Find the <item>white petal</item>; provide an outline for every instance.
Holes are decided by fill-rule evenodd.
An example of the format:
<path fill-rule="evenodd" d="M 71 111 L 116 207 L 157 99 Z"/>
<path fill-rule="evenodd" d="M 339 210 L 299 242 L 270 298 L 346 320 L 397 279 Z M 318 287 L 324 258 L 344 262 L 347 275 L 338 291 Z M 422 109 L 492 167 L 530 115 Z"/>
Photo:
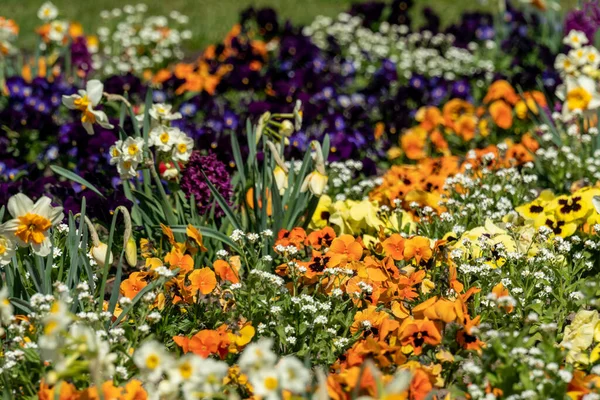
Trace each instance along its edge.
<path fill-rule="evenodd" d="M 94 131 L 92 123 L 88 122 L 86 122 L 82 124 L 84 128 L 90 136 L 94 134 Z"/>
<path fill-rule="evenodd" d="M 48 255 L 50 253 L 52 245 L 49 237 L 47 235 L 42 242 L 41 244 L 31 243 L 32 248 L 34 253 L 38 255 L 43 257 Z"/>
<path fill-rule="evenodd" d="M 75 94 L 73 95 L 68 96 L 64 95 L 62 97 L 62 102 L 67 108 L 71 109 L 75 109 L 74 101 L 80 98 L 80 96 Z"/>
<path fill-rule="evenodd" d="M 25 214 L 32 211 L 34 204 L 32 200 L 24 194 L 18 193 L 10 198 L 8 202 L 7 208 L 12 217 L 16 218 Z"/>
<path fill-rule="evenodd" d="M 86 89 L 88 97 L 92 104 L 94 106 L 98 105 L 102 97 L 103 91 L 103 84 L 98 80 L 91 80 L 87 82 Z"/>

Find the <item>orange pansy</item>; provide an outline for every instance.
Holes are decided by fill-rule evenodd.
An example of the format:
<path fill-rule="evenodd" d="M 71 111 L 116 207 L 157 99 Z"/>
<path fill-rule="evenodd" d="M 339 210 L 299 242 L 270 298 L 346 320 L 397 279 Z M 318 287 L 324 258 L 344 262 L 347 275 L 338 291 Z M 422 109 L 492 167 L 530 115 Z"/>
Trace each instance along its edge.
<path fill-rule="evenodd" d="M 216 276 L 214 272 L 209 267 L 205 267 L 200 269 L 195 270 L 190 273 L 188 278 L 190 282 L 191 289 L 195 292 L 199 291 L 204 295 L 211 293 L 215 288 L 217 284 Z"/>

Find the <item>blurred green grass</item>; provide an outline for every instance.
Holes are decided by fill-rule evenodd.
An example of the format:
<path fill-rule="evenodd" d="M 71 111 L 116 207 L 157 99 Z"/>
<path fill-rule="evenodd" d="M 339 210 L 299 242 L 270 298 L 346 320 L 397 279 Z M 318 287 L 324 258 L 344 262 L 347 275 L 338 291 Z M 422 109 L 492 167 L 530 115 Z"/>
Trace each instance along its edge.
<path fill-rule="evenodd" d="M 167 0 L 143 0 L 149 7 L 149 15 L 167 15 L 171 10 L 176 10 L 190 17 L 189 27 L 195 36 L 186 46 L 190 51 L 200 51 L 209 44 L 219 42 L 238 19 L 239 11 L 251 5 L 257 7 L 269 6 L 275 8 L 283 18 L 290 19 L 295 23 L 306 24 L 311 22 L 316 15 L 334 16 L 340 12 L 348 9 L 355 0 Z M 101 23 L 100 11 L 122 6 L 130 2 L 124 0 L 52 0 L 59 9 L 60 17 L 82 23 L 86 33 L 93 34 Z M 32 51 L 37 40 L 34 30 L 40 23 L 37 17 L 37 10 L 44 0 L 1 0 L 0 15 L 16 20 L 21 28 L 19 46 Z M 443 24 L 455 22 L 464 10 L 493 10 L 498 8 L 498 0 L 417 0 L 413 13 L 418 16 L 423 7 L 430 6 L 441 15 Z M 578 0 L 560 0 L 561 5 L 565 8 L 574 6 Z M 133 5 L 138 2 L 132 0 Z"/>

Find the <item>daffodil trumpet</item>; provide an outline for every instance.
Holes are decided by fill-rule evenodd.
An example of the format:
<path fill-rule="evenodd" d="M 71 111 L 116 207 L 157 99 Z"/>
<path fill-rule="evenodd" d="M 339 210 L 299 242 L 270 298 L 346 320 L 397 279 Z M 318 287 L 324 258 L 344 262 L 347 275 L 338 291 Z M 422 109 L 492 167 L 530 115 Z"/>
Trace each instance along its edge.
<path fill-rule="evenodd" d="M 328 179 L 325 168 L 324 158 L 321 146 L 318 141 L 313 141 L 312 145 L 315 149 L 315 169 L 311 173 L 306 176 L 301 188 L 301 193 L 310 190 L 312 194 L 318 197 L 324 193 L 327 185 Z"/>
<path fill-rule="evenodd" d="M 97 231 L 94 226 L 90 219 L 86 216 L 84 216 L 84 220 L 88 228 L 92 245 L 90 250 L 90 254 L 94 260 L 100 267 L 104 267 L 108 262 L 108 265 L 112 264 L 113 260 L 113 255 L 108 246 L 108 245 L 100 241 Z M 73 217 L 77 218 L 82 216 L 79 213 Z"/>
<path fill-rule="evenodd" d="M 275 168 L 273 170 L 273 175 L 280 195 L 282 195 L 288 187 L 288 175 L 289 171 L 283 160 L 277 147 L 273 142 L 267 141 L 266 143 L 269 148 L 270 149 L 276 164 Z"/>

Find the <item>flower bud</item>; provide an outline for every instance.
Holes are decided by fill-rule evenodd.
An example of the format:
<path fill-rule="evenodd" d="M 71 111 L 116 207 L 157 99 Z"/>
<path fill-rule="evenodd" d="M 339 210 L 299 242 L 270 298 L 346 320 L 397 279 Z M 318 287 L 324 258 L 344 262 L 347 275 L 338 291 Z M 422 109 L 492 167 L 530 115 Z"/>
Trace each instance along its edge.
<path fill-rule="evenodd" d="M 96 246 L 92 246 L 90 253 L 92 257 L 96 262 L 99 266 L 104 267 L 107 253 L 110 253 L 108 262 L 109 264 L 113 264 L 113 256 L 112 252 L 109 252 L 108 246 L 104 243 L 100 242 Z"/>
<path fill-rule="evenodd" d="M 125 257 L 127 262 L 129 266 L 134 267 L 137 265 L 137 246 L 135 240 L 131 237 L 130 237 L 127 242 L 125 250 Z"/>

